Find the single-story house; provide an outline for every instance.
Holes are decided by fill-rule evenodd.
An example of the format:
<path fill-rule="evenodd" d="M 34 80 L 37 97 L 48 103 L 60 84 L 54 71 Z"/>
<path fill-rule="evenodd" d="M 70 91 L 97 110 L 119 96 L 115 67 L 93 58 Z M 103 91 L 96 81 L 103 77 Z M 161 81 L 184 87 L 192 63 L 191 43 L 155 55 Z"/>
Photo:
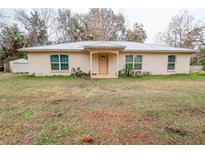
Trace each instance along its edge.
<path fill-rule="evenodd" d="M 83 41 L 79 42 L 75 42 L 52 45 L 24 48 L 19 49 L 19 51 L 26 51 L 28 55 L 29 69 L 29 74 L 34 74 L 38 76 L 51 75 L 68 75 L 71 73 L 71 69 L 74 68 L 80 67 L 81 70 L 85 72 L 90 72 L 92 78 L 114 78 L 118 77 L 118 72 L 124 68 L 132 68 L 137 71 L 149 72 L 153 75 L 162 75 L 182 73 L 189 73 L 190 62 L 190 58 L 192 54 L 196 52 L 196 51 L 192 49 L 178 48 L 158 45 L 141 43 L 121 41 Z"/>
<path fill-rule="evenodd" d="M 15 60 L 9 61 L 9 65 L 11 72 L 16 73 L 27 73 L 28 71 L 28 60 L 23 58 L 19 58 L 21 59 L 17 59 Z"/>

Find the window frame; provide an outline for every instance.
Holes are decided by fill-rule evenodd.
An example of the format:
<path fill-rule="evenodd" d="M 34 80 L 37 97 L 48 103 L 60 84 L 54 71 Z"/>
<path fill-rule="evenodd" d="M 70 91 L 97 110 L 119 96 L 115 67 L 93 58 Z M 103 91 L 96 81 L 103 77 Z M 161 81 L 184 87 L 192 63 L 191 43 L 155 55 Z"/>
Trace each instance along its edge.
<path fill-rule="evenodd" d="M 126 64 L 132 64 L 132 69 L 135 71 L 142 71 L 143 65 L 143 55 L 133 54 L 128 54 L 130 55 L 125 55 L 125 70 L 126 68 Z M 133 56 L 132 62 L 126 62 L 126 56 Z M 135 57 L 138 57 L 136 56 L 141 56 L 142 61 L 140 62 L 135 62 Z M 135 69 L 134 65 L 136 64 L 141 64 L 141 69 Z"/>
<path fill-rule="evenodd" d="M 69 55 L 65 55 L 61 54 L 59 55 L 60 63 L 59 61 L 60 68 L 58 68 L 62 71 L 66 71 L 69 70 L 69 60 Z M 68 60 L 67 62 L 61 62 L 61 56 L 67 56 L 67 60 Z M 68 69 L 62 69 L 61 65 L 63 64 L 67 64 L 68 65 Z"/>
<path fill-rule="evenodd" d="M 54 55 L 50 55 L 50 69 L 51 71 L 69 71 L 69 55 L 63 54 L 52 54 Z M 67 56 L 68 60 L 68 62 L 61 62 L 61 56 Z M 51 57 L 54 56 L 58 56 L 58 62 L 52 62 Z M 68 69 L 64 69 L 62 70 L 61 68 L 61 64 L 68 64 Z M 58 64 L 58 68 L 60 69 L 54 70 L 52 68 L 52 64 Z"/>
<path fill-rule="evenodd" d="M 176 66 L 177 56 L 175 55 L 168 55 L 167 60 L 167 70 L 170 71 L 175 71 L 176 70 Z M 173 62 L 169 62 L 169 58 L 170 56 L 174 56 L 175 57 L 175 61 Z M 169 69 L 169 64 L 174 64 L 174 69 Z"/>
<path fill-rule="evenodd" d="M 53 55 L 50 55 L 50 66 L 52 71 L 59 71 L 60 70 L 59 63 L 59 55 L 55 55 L 57 54 Z M 57 56 L 58 58 L 58 62 L 52 62 L 52 56 Z M 52 64 L 58 64 L 58 69 L 52 69 Z"/>

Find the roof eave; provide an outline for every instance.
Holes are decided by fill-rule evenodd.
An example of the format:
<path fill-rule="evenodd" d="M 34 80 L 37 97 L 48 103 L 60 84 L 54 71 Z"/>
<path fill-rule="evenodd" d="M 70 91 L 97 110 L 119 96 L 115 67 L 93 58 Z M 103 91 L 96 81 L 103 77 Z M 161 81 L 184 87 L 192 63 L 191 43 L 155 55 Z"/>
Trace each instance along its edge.
<path fill-rule="evenodd" d="M 50 52 L 62 51 L 66 51 L 64 52 L 71 51 L 85 51 L 82 49 L 18 49 L 18 51 L 25 52 L 34 52 L 32 51 L 39 52 L 45 52 L 52 51 Z"/>
<path fill-rule="evenodd" d="M 92 46 L 85 46 L 84 49 L 36 49 L 22 48 L 18 49 L 18 51 L 25 52 L 54 52 L 59 51 L 70 52 L 74 51 L 72 52 L 81 52 L 86 50 L 87 49 L 118 49 L 122 51 L 123 52 L 161 52 L 161 53 L 165 52 L 184 53 L 192 53 L 192 54 L 200 51 L 192 49 L 188 50 L 160 50 L 136 50 L 126 49 L 125 46 L 115 46 L 111 47 L 99 46 L 94 47 Z"/>
<path fill-rule="evenodd" d="M 159 52 L 161 53 L 166 52 L 164 53 L 168 52 L 167 53 L 173 52 L 178 53 L 195 53 L 199 51 L 193 50 L 125 50 L 127 49 L 121 51 L 126 52 Z"/>
<path fill-rule="evenodd" d="M 126 46 L 93 46 L 88 45 L 84 46 L 84 49 L 118 49 L 122 50 L 126 48 Z"/>

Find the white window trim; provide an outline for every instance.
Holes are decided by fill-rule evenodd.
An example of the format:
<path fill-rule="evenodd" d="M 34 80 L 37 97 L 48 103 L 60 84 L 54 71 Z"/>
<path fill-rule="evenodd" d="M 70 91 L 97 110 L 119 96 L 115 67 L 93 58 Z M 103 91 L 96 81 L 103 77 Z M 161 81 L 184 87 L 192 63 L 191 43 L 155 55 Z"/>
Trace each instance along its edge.
<path fill-rule="evenodd" d="M 170 72 L 175 72 L 176 71 L 177 57 L 176 55 L 168 55 L 167 58 L 167 71 Z M 175 56 L 175 62 L 169 62 L 169 56 Z M 168 65 L 170 64 L 174 64 L 174 69 L 168 69 Z"/>
<path fill-rule="evenodd" d="M 50 68 L 51 72 L 55 73 L 58 72 L 69 72 L 70 68 L 70 63 L 69 65 L 70 62 L 69 57 L 70 59 L 69 55 L 64 54 L 51 54 L 50 57 Z M 64 55 L 68 56 L 68 62 L 61 62 L 60 59 L 60 55 Z M 54 56 L 57 55 L 58 57 L 59 62 L 51 62 L 51 56 Z M 54 64 L 58 64 L 59 66 L 59 70 L 52 70 L 52 66 L 51 65 Z M 61 64 L 68 64 L 68 69 L 66 70 L 61 70 Z"/>
<path fill-rule="evenodd" d="M 126 54 L 124 57 L 124 65 L 125 63 L 124 68 L 126 68 L 126 64 L 132 64 L 133 66 L 132 66 L 134 71 L 142 71 L 143 69 L 143 55 L 138 54 Z M 142 62 L 135 62 L 134 59 L 135 56 L 142 56 Z M 126 62 L 126 56 L 130 56 L 131 55 L 133 56 L 133 61 L 131 62 Z M 136 70 L 134 69 L 134 64 L 141 64 L 141 69 L 140 70 Z"/>

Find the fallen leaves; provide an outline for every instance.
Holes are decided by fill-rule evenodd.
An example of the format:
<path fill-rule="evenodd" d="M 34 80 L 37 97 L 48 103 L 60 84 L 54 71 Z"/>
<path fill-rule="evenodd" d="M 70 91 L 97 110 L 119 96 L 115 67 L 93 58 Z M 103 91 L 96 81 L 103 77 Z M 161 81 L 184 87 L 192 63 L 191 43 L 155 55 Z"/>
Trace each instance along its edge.
<path fill-rule="evenodd" d="M 86 137 L 81 138 L 81 141 L 85 143 L 89 143 L 89 144 L 94 142 L 94 139 L 91 137 L 88 136 Z"/>

